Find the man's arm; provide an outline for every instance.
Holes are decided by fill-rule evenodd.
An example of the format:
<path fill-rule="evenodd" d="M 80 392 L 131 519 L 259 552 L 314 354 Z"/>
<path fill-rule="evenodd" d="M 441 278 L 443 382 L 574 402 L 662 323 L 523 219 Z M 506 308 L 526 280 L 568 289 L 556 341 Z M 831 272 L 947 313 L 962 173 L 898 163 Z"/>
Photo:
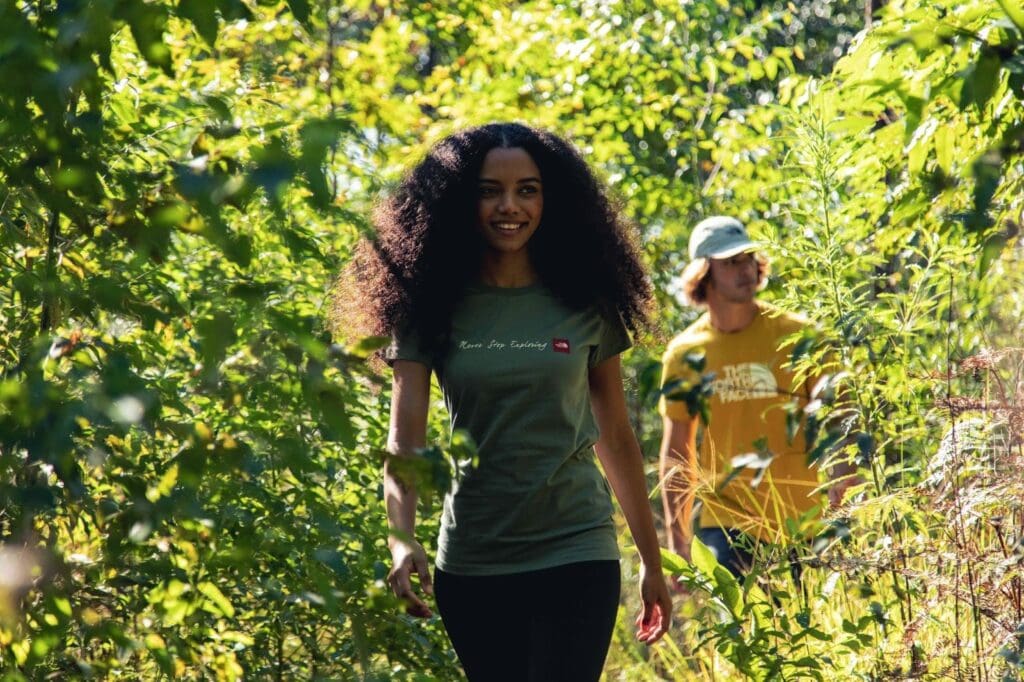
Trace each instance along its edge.
<path fill-rule="evenodd" d="M 663 416 L 663 434 L 660 452 L 660 477 L 662 484 L 662 495 L 669 549 L 689 560 L 692 535 L 692 515 L 697 479 L 696 436 L 696 419 L 687 417 L 679 418 Z"/>

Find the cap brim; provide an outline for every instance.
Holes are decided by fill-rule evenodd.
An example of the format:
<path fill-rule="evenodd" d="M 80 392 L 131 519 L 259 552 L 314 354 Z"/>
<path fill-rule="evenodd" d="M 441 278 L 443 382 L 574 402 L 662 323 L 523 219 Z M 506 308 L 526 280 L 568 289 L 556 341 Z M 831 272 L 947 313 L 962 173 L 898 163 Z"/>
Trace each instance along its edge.
<path fill-rule="evenodd" d="M 758 250 L 761 245 L 755 242 L 749 241 L 732 245 L 716 252 L 703 255 L 704 258 L 722 259 L 726 259 L 741 253 L 750 252 Z"/>

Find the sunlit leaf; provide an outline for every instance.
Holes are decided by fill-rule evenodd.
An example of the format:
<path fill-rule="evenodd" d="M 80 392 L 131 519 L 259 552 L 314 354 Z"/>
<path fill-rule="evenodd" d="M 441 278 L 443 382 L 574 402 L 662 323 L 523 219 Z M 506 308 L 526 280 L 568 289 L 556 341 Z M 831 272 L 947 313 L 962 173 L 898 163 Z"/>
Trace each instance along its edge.
<path fill-rule="evenodd" d="M 214 583 L 210 582 L 200 582 L 197 588 L 200 593 L 207 597 L 208 600 L 207 605 L 211 607 L 215 613 L 230 618 L 234 616 L 235 610 L 231 603 Z"/>

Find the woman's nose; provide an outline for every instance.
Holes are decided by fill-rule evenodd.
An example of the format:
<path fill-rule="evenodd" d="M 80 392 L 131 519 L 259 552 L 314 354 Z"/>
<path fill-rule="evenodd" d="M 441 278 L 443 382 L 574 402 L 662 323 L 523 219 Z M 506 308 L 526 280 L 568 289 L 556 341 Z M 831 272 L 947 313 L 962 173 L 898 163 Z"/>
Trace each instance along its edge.
<path fill-rule="evenodd" d="M 502 193 L 499 200 L 498 209 L 503 212 L 512 212 L 515 208 L 514 197 L 509 193 Z"/>

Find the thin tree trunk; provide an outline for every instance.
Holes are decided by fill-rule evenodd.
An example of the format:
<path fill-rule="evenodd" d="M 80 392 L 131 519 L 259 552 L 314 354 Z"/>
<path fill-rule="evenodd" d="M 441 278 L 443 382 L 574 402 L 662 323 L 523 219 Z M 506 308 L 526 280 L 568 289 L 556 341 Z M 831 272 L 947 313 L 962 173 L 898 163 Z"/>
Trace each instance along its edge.
<path fill-rule="evenodd" d="M 865 0 L 864 10 L 865 18 L 864 24 L 865 28 L 870 29 L 873 23 L 873 18 L 877 11 L 886 4 L 889 0 Z"/>

